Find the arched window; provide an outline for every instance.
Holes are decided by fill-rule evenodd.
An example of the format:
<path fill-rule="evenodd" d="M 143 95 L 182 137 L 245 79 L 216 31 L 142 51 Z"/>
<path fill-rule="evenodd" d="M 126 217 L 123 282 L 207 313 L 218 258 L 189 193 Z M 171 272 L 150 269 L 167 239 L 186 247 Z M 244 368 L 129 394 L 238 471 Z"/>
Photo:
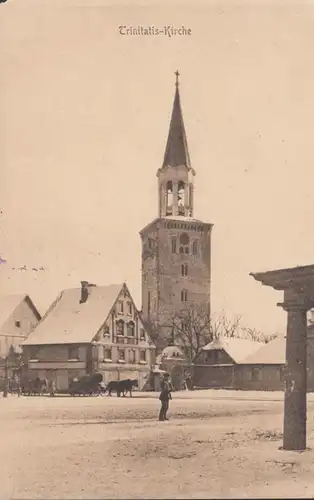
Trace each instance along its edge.
<path fill-rule="evenodd" d="M 197 255 L 198 251 L 198 244 L 197 240 L 194 240 L 192 244 L 192 251 L 193 255 Z"/>
<path fill-rule="evenodd" d="M 182 253 L 188 254 L 189 252 L 189 247 L 190 239 L 187 233 L 182 233 L 180 236 L 180 247 L 179 252 Z"/>
<path fill-rule="evenodd" d="M 121 336 L 124 335 L 124 322 L 121 318 L 120 320 L 116 321 L 116 334 L 117 336 Z"/>
<path fill-rule="evenodd" d="M 180 244 L 183 245 L 188 245 L 190 240 L 190 239 L 187 233 L 182 233 L 180 236 Z"/>
<path fill-rule="evenodd" d="M 168 181 L 167 183 L 166 190 L 166 215 L 172 215 L 173 211 L 173 185 L 172 181 Z"/>
<path fill-rule="evenodd" d="M 133 321 L 131 321 L 127 323 L 127 336 L 130 337 L 134 337 L 135 333 L 135 326 Z"/>
<path fill-rule="evenodd" d="M 185 210 L 184 212 L 185 204 L 185 185 L 183 181 L 179 181 L 178 186 L 178 215 L 185 215 Z"/>

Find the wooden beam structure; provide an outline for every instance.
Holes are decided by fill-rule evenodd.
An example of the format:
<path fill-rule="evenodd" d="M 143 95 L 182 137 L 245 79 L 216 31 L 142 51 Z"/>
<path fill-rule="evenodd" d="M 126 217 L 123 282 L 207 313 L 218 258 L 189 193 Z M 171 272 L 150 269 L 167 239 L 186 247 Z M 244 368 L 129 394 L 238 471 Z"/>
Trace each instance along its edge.
<path fill-rule="evenodd" d="M 314 265 L 269 271 L 262 273 L 251 273 L 252 277 L 263 284 L 284 292 L 284 302 L 279 304 L 287 313 L 286 357 L 285 372 L 284 428 L 283 437 L 283 450 L 289 450 L 302 451 L 306 449 L 306 432 L 307 398 L 307 311 L 314 307 Z"/>

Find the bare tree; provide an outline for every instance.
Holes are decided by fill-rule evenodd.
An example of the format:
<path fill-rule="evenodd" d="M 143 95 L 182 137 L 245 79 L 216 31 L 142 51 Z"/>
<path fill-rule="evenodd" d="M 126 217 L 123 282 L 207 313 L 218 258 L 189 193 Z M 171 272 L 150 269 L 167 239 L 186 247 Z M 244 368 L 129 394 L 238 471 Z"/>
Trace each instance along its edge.
<path fill-rule="evenodd" d="M 172 330 L 174 340 L 183 350 L 188 362 L 193 363 L 200 353 L 203 347 L 208 343 L 216 339 L 224 337 L 231 338 L 244 338 L 263 343 L 267 343 L 277 337 L 277 334 L 270 335 L 266 335 L 256 329 L 243 326 L 241 315 L 236 315 L 231 318 L 223 311 L 210 317 L 207 305 L 193 305 L 175 313 L 171 319 L 169 326 Z"/>
<path fill-rule="evenodd" d="M 211 336 L 211 340 L 217 339 L 223 337 L 233 338 L 234 337 L 241 337 L 241 316 L 236 314 L 233 318 L 229 318 L 226 314 L 224 310 L 219 313 L 217 313 L 212 316 L 210 326 Z"/>
<path fill-rule="evenodd" d="M 193 363 L 203 347 L 212 340 L 209 309 L 207 305 L 201 305 L 197 306 L 193 305 L 182 310 L 174 314 L 170 321 L 170 325 L 173 331 L 174 341 L 180 345 L 187 359 L 191 363 Z"/>
<path fill-rule="evenodd" d="M 265 334 L 262 332 L 254 328 L 247 327 L 243 327 L 241 330 L 241 337 L 243 338 L 247 338 L 253 341 L 255 341 L 263 343 L 267 343 L 277 338 L 278 334 L 277 333 L 271 334 Z"/>

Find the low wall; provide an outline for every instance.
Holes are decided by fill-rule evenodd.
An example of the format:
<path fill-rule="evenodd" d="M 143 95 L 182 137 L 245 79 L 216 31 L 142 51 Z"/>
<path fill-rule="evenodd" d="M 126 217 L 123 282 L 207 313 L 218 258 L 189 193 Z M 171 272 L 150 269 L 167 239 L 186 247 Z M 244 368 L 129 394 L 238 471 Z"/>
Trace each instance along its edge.
<path fill-rule="evenodd" d="M 284 391 L 284 364 L 250 365 L 229 365 L 195 365 L 194 370 L 194 384 L 195 388 L 208 388 L 262 391 Z M 308 376 L 307 379 L 307 392 L 314 392 L 314 371 L 310 365 L 307 369 Z"/>
<path fill-rule="evenodd" d="M 207 388 L 227 389 L 271 391 L 284 390 L 283 365 L 231 365 L 196 365 L 194 368 L 194 387 Z"/>
<path fill-rule="evenodd" d="M 193 370 L 194 374 L 193 380 L 195 388 L 209 388 L 230 389 L 234 388 L 234 383 L 233 379 L 234 373 L 234 365 L 195 365 Z"/>

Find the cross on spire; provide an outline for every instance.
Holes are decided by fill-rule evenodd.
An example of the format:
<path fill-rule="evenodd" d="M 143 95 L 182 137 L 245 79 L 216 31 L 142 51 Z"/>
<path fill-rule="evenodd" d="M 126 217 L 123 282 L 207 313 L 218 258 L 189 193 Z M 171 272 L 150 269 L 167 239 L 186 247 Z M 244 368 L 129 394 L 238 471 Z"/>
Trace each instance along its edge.
<path fill-rule="evenodd" d="M 176 80 L 175 84 L 176 86 L 169 131 L 165 154 L 164 156 L 163 167 L 168 166 L 175 167 L 185 165 L 190 171 L 191 167 L 186 136 L 183 119 L 179 91 L 179 70 L 175 71 Z"/>
<path fill-rule="evenodd" d="M 179 85 L 179 78 L 180 74 L 178 70 L 177 69 L 175 73 L 176 77 L 176 82 L 175 84 L 177 88 Z"/>

